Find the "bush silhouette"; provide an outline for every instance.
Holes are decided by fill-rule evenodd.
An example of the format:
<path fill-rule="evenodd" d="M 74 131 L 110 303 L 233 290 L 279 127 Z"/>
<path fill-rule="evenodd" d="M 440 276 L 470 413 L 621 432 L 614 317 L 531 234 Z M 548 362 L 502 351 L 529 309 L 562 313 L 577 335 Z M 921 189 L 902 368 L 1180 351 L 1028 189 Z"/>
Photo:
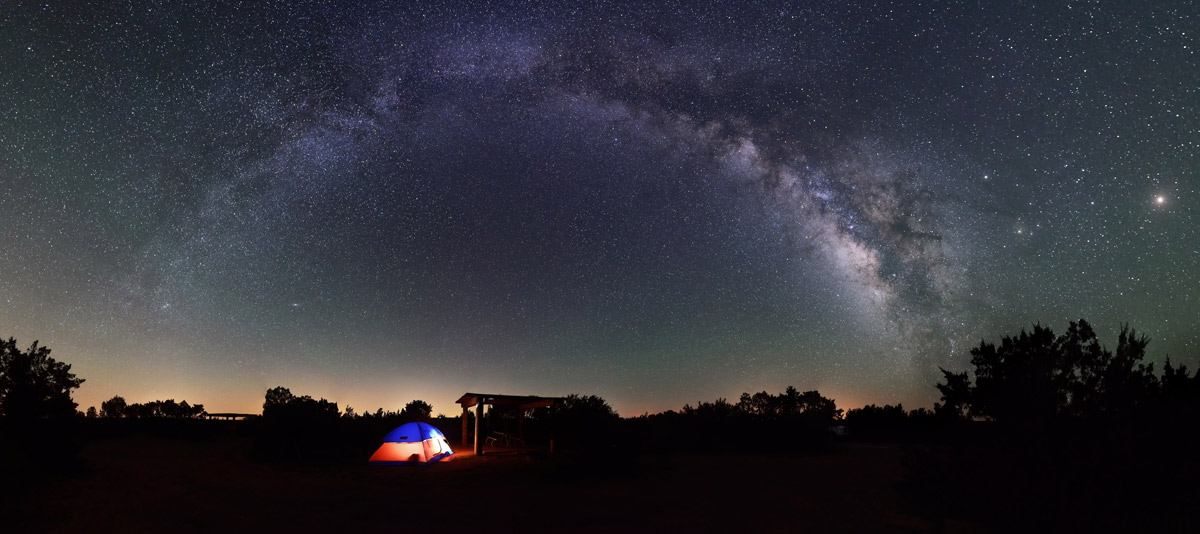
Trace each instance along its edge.
<path fill-rule="evenodd" d="M 984 341 L 971 350 L 973 373 L 943 371 L 944 382 L 936 384 L 943 397 L 934 410 L 939 416 L 959 419 L 944 446 L 913 456 L 913 494 L 930 503 L 937 503 L 936 514 L 950 511 L 1000 526 L 1002 530 L 1194 531 L 1195 519 L 1186 511 L 1195 494 L 1192 483 L 1200 474 L 1200 464 L 1193 458 L 1200 412 L 1200 378 L 1167 360 L 1160 379 L 1151 363 L 1144 363 L 1149 339 L 1127 326 L 1121 327 L 1115 351 L 1102 346 L 1090 324 L 1080 319 L 1060 335 L 1039 324 L 994 344 Z"/>
<path fill-rule="evenodd" d="M 405 405 L 401 413 L 402 413 L 405 419 L 412 421 L 427 421 L 431 418 L 433 409 L 431 405 L 421 400 L 414 400 Z"/>
<path fill-rule="evenodd" d="M 1145 413 L 1150 406 L 1161 407 L 1156 401 L 1164 392 L 1163 383 L 1170 382 L 1172 391 L 1186 391 L 1190 380 L 1174 368 L 1160 381 L 1154 373 L 1153 364 L 1143 363 L 1149 339 L 1126 326 L 1122 326 L 1115 353 L 1101 345 L 1092 327 L 1084 320 L 1071 322 L 1065 334 L 1056 336 L 1050 328 L 1035 324 L 1030 332 L 1023 330 L 1016 336 L 1005 336 L 998 346 L 984 341 L 970 351 L 974 368 L 974 385 L 966 372 L 956 373 L 941 369 L 946 382 L 936 384 L 942 395 L 942 402 L 935 406 L 937 412 L 1014 424 L 1043 424 L 1055 418 L 1068 417 L 1091 420 L 1135 417 Z"/>
<path fill-rule="evenodd" d="M 298 463 L 328 463 L 340 455 L 344 447 L 339 430 L 340 413 L 337 404 L 324 399 L 316 400 L 306 395 L 297 397 L 281 385 L 266 392 L 262 418 L 258 423 L 255 444 L 255 455 L 262 459 Z"/>
<path fill-rule="evenodd" d="M 19 488 L 24 477 L 42 481 L 46 472 L 68 472 L 75 468 L 80 447 L 76 404 L 71 397 L 71 390 L 78 388 L 85 381 L 70 372 L 71 365 L 50 358 L 50 349 L 35 342 L 25 351 L 18 349 L 15 338 L 0 341 L 0 449 L 0 472 L 5 473 L 6 487 Z"/>
<path fill-rule="evenodd" d="M 55 418 L 69 418 L 76 415 L 76 404 L 71 397 L 71 390 L 79 387 L 85 381 L 70 372 L 71 365 L 56 361 L 49 356 L 51 350 L 35 341 L 27 351 L 18 350 L 15 338 L 10 338 L 6 341 L 0 339 L 0 415 L 11 420 L 31 420 Z"/>

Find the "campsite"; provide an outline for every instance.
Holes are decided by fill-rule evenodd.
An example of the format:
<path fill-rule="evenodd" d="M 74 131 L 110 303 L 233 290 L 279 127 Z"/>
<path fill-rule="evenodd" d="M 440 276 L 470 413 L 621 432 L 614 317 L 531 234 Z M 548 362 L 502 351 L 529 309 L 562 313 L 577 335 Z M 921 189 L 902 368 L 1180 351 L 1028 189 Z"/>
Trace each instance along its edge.
<path fill-rule="evenodd" d="M 940 523 L 905 512 L 898 482 L 902 476 L 902 449 L 888 445 L 849 444 L 817 457 L 773 457 L 739 454 L 703 455 L 645 454 L 623 447 L 601 456 L 504 454 L 476 457 L 469 450 L 432 465 L 414 468 L 369 466 L 366 460 L 318 467 L 252 460 L 250 440 L 223 432 L 201 439 L 182 439 L 142 434 L 90 442 L 83 447 L 81 469 L 23 491 L 16 508 L 4 511 L 22 531 L 209 532 L 217 530 L 314 532 L 427 528 L 448 532 L 483 531 L 489 532 L 548 531 L 598 532 L 705 531 L 932 531 Z"/>
<path fill-rule="evenodd" d="M 558 0 L 0 1 L 0 532 L 236 533 L 775 532 L 1200 532 L 1200 1 Z"/>
<path fill-rule="evenodd" d="M 1076 531 L 1105 529 L 1195 532 L 1198 518 L 1192 511 L 1200 470 L 1193 447 L 1200 439 L 1200 375 L 1166 361 L 1160 373 L 1142 362 L 1147 339 L 1122 332 L 1115 352 L 1101 347 L 1082 320 L 1057 337 L 1046 327 L 973 350 L 974 375 L 944 370 L 935 409 L 869 405 L 845 410 L 816 390 L 744 393 L 734 403 L 722 398 L 653 414 L 622 418 L 604 397 L 571 393 L 564 396 L 467 392 L 458 397 L 450 416 L 417 398 L 395 411 L 361 412 L 279 386 L 265 390 L 261 413 L 210 413 L 201 405 L 172 399 L 129 403 L 119 395 L 81 412 L 69 394 L 83 381 L 37 344 L 23 352 L 10 337 L 0 359 L 0 473 L 0 517 L 21 532 L 210 532 L 218 529 L 315 532 L 411 528 L 498 532 L 725 531 L 903 532 Z"/>
<path fill-rule="evenodd" d="M 1200 468 L 1192 453 L 1200 404 L 1200 375 L 1167 363 L 1160 376 L 1147 366 L 1136 367 L 1145 340 L 1123 336 L 1117 352 L 1133 359 L 1115 361 L 1105 349 L 1095 352 L 1109 386 L 1101 395 L 1072 394 L 1064 407 L 1026 394 L 1048 386 L 1084 393 L 1081 377 L 1055 385 L 1024 373 L 1018 358 L 976 358 L 976 377 L 1008 375 L 1003 381 L 972 381 L 966 373 L 945 372 L 936 409 L 868 405 L 846 411 L 816 390 L 743 393 L 735 404 L 723 398 L 653 414 L 624 418 L 597 395 L 544 396 L 467 392 L 457 399 L 458 416 L 435 415 L 431 404 L 415 399 L 397 411 L 358 412 L 280 386 L 265 391 L 262 414 L 208 413 L 202 405 L 172 400 L 128 404 L 120 395 L 82 413 L 68 395 L 80 380 L 41 347 L 22 352 L 6 341 L 4 377 L 36 376 L 32 382 L 8 382 L 0 422 L 0 465 L 7 478 L 0 490 L 0 515 L 22 532 L 208 532 L 220 529 L 317 532 L 395 527 L 498 532 L 724 531 L 813 532 L 965 532 L 1102 529 L 1193 531 L 1197 518 L 1190 512 Z M 1007 339 L 999 354 L 1037 353 L 1042 360 L 1078 367 L 1079 339 L 1038 328 L 1034 337 Z M 55 389 L 40 402 L 23 403 Z"/>
<path fill-rule="evenodd" d="M 1055 530 L 1075 531 L 1108 526 L 1184 532 L 1196 523 L 1190 511 L 1197 468 L 1184 447 L 1195 435 L 1180 428 L 1149 438 L 1162 421 L 1112 430 L 1085 426 L 1018 433 L 991 424 L 937 421 L 925 411 L 886 406 L 851 410 L 836 428 L 820 429 L 800 415 L 777 414 L 774 420 L 745 416 L 746 404 L 706 403 L 680 411 L 625 419 L 588 413 L 598 398 L 570 396 L 574 412 L 530 412 L 524 443 L 485 439 L 515 428 L 503 410 L 484 411 L 483 434 L 462 435 L 463 419 L 440 416 L 414 423 L 398 412 L 321 420 L 311 414 L 281 419 L 278 411 L 239 420 L 191 418 L 80 418 L 54 425 L 6 426 L 2 459 L 10 481 L 0 491 L 0 515 L 19 532 L 209 532 L 221 529 L 314 532 L 407 528 L 499 532 L 654 532 L 658 531 L 865 532 L 1001 532 L 1053 525 Z M 742 396 L 776 403 L 786 394 Z M 474 449 L 476 435 L 483 436 L 480 455 Z M 1145 488 L 1179 488 L 1172 493 Z"/>

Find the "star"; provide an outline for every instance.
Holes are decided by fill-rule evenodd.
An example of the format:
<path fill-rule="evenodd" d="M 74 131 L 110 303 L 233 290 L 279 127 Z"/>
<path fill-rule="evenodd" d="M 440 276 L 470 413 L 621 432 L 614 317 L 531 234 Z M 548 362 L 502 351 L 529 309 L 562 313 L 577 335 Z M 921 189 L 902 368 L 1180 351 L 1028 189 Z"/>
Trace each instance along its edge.
<path fill-rule="evenodd" d="M 45 2 L 6 2 L 1 72 L 11 72 L 1 92 L 0 193 L 0 336 L 42 341 L 87 374 L 77 400 L 83 409 L 117 394 L 144 402 L 164 393 L 152 385 L 183 383 L 164 359 L 185 361 L 190 385 L 223 389 L 203 401 L 210 409 L 244 413 L 262 408 L 262 387 L 326 384 L 298 392 L 362 407 L 422 398 L 443 410 L 480 376 L 514 394 L 604 394 L 622 414 L 681 408 L 682 404 L 795 385 L 846 402 L 933 405 L 940 369 L 968 369 L 970 343 L 998 337 L 1037 320 L 1073 315 L 1110 329 L 1126 322 L 1155 338 L 1150 357 L 1196 353 L 1200 286 L 1191 257 L 1200 238 L 1184 181 L 1200 163 L 1185 121 L 1144 119 L 1192 107 L 1199 55 L 1178 54 L 1180 12 L 1165 2 L 1147 2 L 1136 11 L 1083 13 L 1047 2 L 1045 17 L 1015 17 L 990 3 L 956 2 L 954 25 L 916 10 L 818 2 L 778 25 L 769 3 L 704 2 L 706 10 L 663 4 L 633 25 L 620 3 L 564 1 L 561 10 L 490 0 L 483 2 L 384 2 L 408 7 L 393 10 L 327 3 L 270 2 L 252 13 L 167 6 L 160 12 L 44 9 Z M 1105 47 L 1094 38 L 1013 41 L 1024 34 L 1087 35 L 1094 27 L 1109 28 L 1117 40 L 1140 36 L 1135 47 Z M 157 32 L 108 31 L 123 26 L 156 28 L 162 20 L 183 21 L 166 44 Z M 1087 84 L 1057 77 L 1066 64 L 1085 60 Z M 1156 280 L 1106 293 L 1101 287 L 1127 276 Z M 1146 254 L 1111 254 L 1141 247 L 1150 230 L 1157 246 Z M 353 387 L 356 369 L 371 369 L 371 387 Z M 1099 65 L 1122 65 L 1120 77 L 1092 76 Z M 255 374 L 230 380 L 229 367 L 253 364 Z M 1027 112 L 1052 100 L 1053 118 Z M 1159 89 L 1129 92 L 1126 79 Z M 738 368 L 731 379 L 715 361 Z"/>

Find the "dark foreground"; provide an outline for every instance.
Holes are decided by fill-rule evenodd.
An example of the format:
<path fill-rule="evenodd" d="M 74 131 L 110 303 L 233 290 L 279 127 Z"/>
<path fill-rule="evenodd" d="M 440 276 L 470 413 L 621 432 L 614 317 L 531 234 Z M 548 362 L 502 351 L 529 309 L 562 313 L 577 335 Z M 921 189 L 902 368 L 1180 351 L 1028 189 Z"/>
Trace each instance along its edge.
<path fill-rule="evenodd" d="M 890 532 L 980 531 L 980 525 L 911 513 L 904 497 L 905 448 L 896 445 L 835 443 L 825 454 L 802 456 L 709 455 L 515 454 L 479 457 L 460 453 L 451 461 L 424 467 L 372 467 L 365 464 L 310 467 L 260 462 L 250 458 L 251 441 L 234 435 L 194 441 L 148 436 L 127 436 L 85 443 L 79 469 L 13 492 L 3 505 L 6 522 L 21 531 L 90 532 L 334 531 L 365 532 L 435 529 L 441 532 L 571 531 L 575 532 L 652 531 Z"/>

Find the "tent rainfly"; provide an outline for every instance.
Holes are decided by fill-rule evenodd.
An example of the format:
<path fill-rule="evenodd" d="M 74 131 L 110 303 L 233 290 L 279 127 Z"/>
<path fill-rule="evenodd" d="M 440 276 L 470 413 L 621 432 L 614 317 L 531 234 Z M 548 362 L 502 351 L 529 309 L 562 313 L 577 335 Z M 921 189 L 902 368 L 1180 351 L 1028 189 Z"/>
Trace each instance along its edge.
<path fill-rule="evenodd" d="M 434 426 L 421 422 L 410 422 L 398 427 L 384 437 L 383 442 L 368 461 L 372 465 L 425 465 L 435 462 L 453 454 L 443 433 Z"/>

